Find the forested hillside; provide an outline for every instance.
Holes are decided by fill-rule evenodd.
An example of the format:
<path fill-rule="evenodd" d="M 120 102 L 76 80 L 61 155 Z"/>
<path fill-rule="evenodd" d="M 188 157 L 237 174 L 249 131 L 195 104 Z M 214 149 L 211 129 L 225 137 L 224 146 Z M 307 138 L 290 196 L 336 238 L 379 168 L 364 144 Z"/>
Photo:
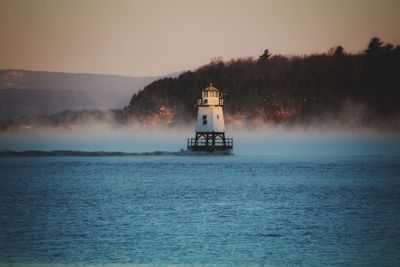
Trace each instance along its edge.
<path fill-rule="evenodd" d="M 152 83 L 133 96 L 129 105 L 125 111 L 129 119 L 170 124 L 193 120 L 196 114 L 195 102 L 201 91 L 210 83 L 225 94 L 225 110 L 228 123 L 237 121 L 258 122 L 295 122 L 306 123 L 327 118 L 344 117 L 358 111 L 359 119 L 366 124 L 382 120 L 388 120 L 398 115 L 400 111 L 399 99 L 400 95 L 400 46 L 385 44 L 377 38 L 373 38 L 364 51 L 357 54 L 348 54 L 342 46 L 333 47 L 327 54 L 287 57 L 279 55 L 271 55 L 267 49 L 258 59 L 249 58 L 226 61 L 216 60 L 194 71 L 185 72 L 177 78 L 165 78 Z"/>
<path fill-rule="evenodd" d="M 271 55 L 267 49 L 258 59 L 250 58 L 232 60 L 227 62 L 216 60 L 194 71 L 187 71 L 175 78 L 164 78 L 151 83 L 132 97 L 129 105 L 125 108 L 110 110 L 68 110 L 54 114 L 26 116 L 11 120 L 0 125 L 1 130 L 24 128 L 34 125 L 51 127 L 74 126 L 92 122 L 100 122 L 119 125 L 132 124 L 146 126 L 158 125 L 171 126 L 194 121 L 196 116 L 196 99 L 200 97 L 200 92 L 211 83 L 225 95 L 225 120 L 227 124 L 261 124 L 265 123 L 306 126 L 312 124 L 337 123 L 358 126 L 363 125 L 374 128 L 389 128 L 400 129 L 400 46 L 385 44 L 377 38 L 373 38 L 364 51 L 357 54 L 348 54 L 342 46 L 334 47 L 324 54 L 288 57 L 279 55 Z"/>

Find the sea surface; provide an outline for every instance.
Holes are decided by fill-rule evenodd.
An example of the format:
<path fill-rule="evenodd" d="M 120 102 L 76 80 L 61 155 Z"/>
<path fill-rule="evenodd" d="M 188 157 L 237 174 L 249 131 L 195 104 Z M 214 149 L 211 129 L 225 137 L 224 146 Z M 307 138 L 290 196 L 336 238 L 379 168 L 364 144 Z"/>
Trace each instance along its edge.
<path fill-rule="evenodd" d="M 22 157 L 0 158 L 0 266 L 54 266 L 104 266 L 132 265 L 147 266 L 396 266 L 400 266 L 400 158 L 387 156 L 267 156 L 235 155 L 231 156 L 144 156 L 122 157 Z"/>

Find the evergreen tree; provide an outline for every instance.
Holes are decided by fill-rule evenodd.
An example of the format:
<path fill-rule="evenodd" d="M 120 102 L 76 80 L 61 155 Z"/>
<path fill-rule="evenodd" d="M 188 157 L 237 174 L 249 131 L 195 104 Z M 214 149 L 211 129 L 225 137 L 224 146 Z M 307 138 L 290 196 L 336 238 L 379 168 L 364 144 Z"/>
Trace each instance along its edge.
<path fill-rule="evenodd" d="M 260 56 L 259 57 L 259 61 L 264 62 L 268 62 L 271 56 L 271 55 L 268 49 L 265 49 L 263 54 Z"/>

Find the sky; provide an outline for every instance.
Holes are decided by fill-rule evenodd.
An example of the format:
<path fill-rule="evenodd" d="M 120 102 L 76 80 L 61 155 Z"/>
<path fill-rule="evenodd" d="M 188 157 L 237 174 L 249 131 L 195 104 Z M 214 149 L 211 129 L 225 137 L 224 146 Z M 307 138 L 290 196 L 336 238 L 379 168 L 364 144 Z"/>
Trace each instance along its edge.
<path fill-rule="evenodd" d="M 195 69 L 218 57 L 228 60 L 234 58 L 257 57 L 267 48 L 272 54 L 293 55 L 301 55 L 326 52 L 333 46 L 342 45 L 347 52 L 360 52 L 365 48 L 372 37 L 377 36 L 387 43 L 400 44 L 400 0 L 280 0 L 274 1 L 242 0 L 204 0 L 200 1 L 186 0 L 30 0 L 0 0 L 0 69 L 20 69 L 82 73 L 95 73 L 134 76 L 154 76 Z"/>

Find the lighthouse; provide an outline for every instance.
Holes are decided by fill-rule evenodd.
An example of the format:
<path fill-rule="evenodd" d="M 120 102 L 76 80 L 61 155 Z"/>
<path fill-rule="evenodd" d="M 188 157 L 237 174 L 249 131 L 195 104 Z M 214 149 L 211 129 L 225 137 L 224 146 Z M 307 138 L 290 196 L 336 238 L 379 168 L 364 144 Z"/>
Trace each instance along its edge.
<path fill-rule="evenodd" d="M 205 88 L 202 92 L 201 98 L 197 100 L 198 111 L 195 132 L 196 133 L 195 138 L 189 138 L 187 141 L 188 150 L 209 152 L 222 151 L 230 152 L 233 148 L 233 138 L 225 138 L 225 128 L 223 112 L 223 98 L 219 90 L 214 87 L 210 83 L 209 87 Z"/>

